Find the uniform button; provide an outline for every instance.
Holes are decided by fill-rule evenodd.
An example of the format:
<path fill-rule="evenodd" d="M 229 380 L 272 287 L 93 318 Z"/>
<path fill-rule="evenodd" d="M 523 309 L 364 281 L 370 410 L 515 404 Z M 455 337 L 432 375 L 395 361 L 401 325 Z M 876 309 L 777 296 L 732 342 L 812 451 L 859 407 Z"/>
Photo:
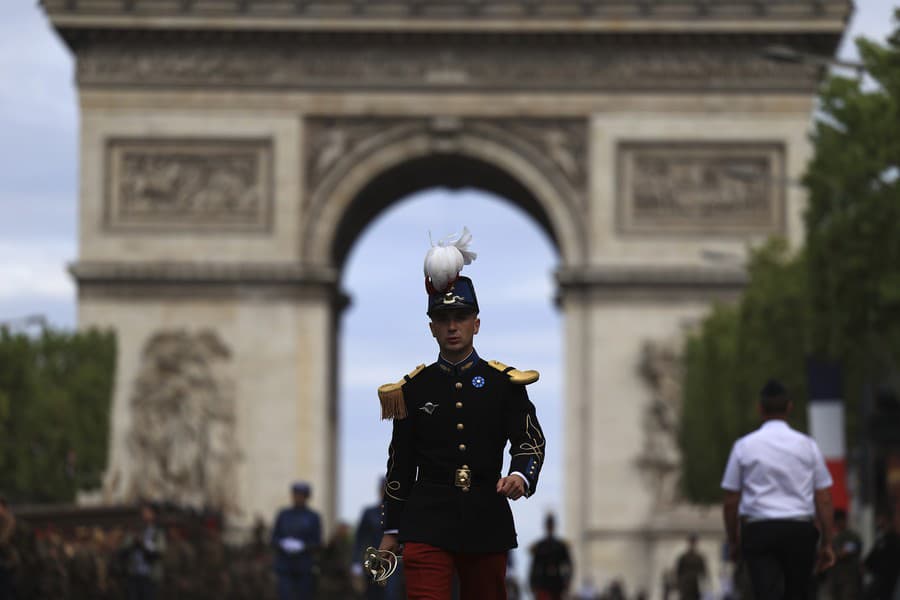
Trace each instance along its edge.
<path fill-rule="evenodd" d="M 463 403 L 461 402 L 456 402 L 456 405 L 455 405 L 457 409 L 461 409 L 463 407 Z"/>
<path fill-rule="evenodd" d="M 464 424 L 462 423 L 458 423 L 456 426 L 457 430 L 463 430 L 464 428 Z"/>
<path fill-rule="evenodd" d="M 456 382 L 455 387 L 457 389 L 462 389 L 463 385 L 461 382 Z"/>
<path fill-rule="evenodd" d="M 465 451 L 466 449 L 466 445 L 464 444 L 460 444 L 458 448 L 459 448 L 459 451 Z"/>

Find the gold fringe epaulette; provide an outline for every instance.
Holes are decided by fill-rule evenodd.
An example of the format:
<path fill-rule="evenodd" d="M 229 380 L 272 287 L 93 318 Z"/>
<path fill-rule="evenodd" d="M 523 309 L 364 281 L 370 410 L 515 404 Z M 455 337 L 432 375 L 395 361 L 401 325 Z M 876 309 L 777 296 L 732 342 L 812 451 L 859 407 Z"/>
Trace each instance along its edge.
<path fill-rule="evenodd" d="M 384 384 L 378 388 L 378 394 L 382 408 L 382 419 L 394 419 L 399 420 L 407 417 L 407 412 L 402 389 L 402 386 L 418 374 L 425 368 L 425 364 L 420 364 L 411 372 L 396 383 Z"/>
<path fill-rule="evenodd" d="M 520 371 L 495 360 L 491 360 L 487 363 L 492 367 L 501 372 L 508 375 L 512 383 L 523 385 L 527 385 L 536 382 L 539 378 L 539 372 L 534 370 Z"/>

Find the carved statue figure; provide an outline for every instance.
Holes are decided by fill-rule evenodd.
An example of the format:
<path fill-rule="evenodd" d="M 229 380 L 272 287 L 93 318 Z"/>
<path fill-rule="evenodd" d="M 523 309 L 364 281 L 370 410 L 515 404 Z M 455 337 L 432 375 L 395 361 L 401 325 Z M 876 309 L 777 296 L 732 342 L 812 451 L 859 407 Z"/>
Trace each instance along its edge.
<path fill-rule="evenodd" d="M 117 495 L 126 501 L 147 498 L 195 508 L 212 508 L 227 513 L 235 511 L 235 467 L 240 458 L 235 432 L 236 417 L 233 383 L 227 372 L 230 360 L 230 351 L 216 334 L 208 330 L 192 333 L 182 330 L 165 330 L 152 335 L 143 349 L 140 369 L 134 383 L 131 399 L 131 427 L 128 435 L 129 473 L 114 473 L 109 484 L 122 486 Z"/>
<path fill-rule="evenodd" d="M 644 344 L 638 371 L 651 390 L 651 399 L 645 410 L 643 421 L 645 435 L 642 452 L 638 459 L 638 464 L 653 489 L 655 508 L 671 508 L 678 504 L 681 498 L 678 487 L 678 477 L 680 469 L 681 455 L 678 443 L 678 425 L 681 413 L 681 394 L 683 379 L 681 356 L 676 342 L 666 343 L 649 341 Z"/>

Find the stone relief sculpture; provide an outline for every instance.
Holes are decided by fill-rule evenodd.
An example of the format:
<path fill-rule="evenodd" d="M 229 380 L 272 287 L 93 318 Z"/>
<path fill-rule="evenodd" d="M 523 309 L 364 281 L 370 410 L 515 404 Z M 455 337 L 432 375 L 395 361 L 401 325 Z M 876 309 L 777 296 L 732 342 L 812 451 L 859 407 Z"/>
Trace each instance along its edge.
<path fill-rule="evenodd" d="M 227 226 L 252 229 L 267 226 L 271 201 L 270 146 L 267 142 L 143 139 L 139 140 L 110 140 L 107 150 L 110 164 L 106 203 L 107 222 L 110 227 L 129 227 L 167 226 L 205 228 Z"/>
<path fill-rule="evenodd" d="M 229 373 L 230 351 L 215 332 L 206 330 L 193 333 L 183 330 L 165 330 L 152 335 L 143 348 L 140 368 L 134 382 L 130 401 L 131 427 L 127 437 L 129 460 L 127 477 L 111 478 L 125 484 L 120 493 L 125 501 L 147 498 L 195 508 L 211 508 L 228 513 L 236 511 L 236 466 L 241 457 L 236 440 L 235 389 Z"/>
<path fill-rule="evenodd" d="M 619 149 L 619 223 L 624 232 L 673 232 L 696 233 L 708 231 L 738 233 L 754 233 L 777 232 L 783 227 L 783 148 L 774 144 L 736 143 L 711 144 L 702 142 L 674 144 L 647 142 L 621 145 Z"/>
<path fill-rule="evenodd" d="M 683 377 L 680 351 L 677 342 L 647 341 L 643 346 L 638 367 L 639 373 L 650 390 L 650 399 L 643 416 L 643 447 L 637 463 L 653 493 L 654 509 L 674 508 L 680 503 L 679 476 L 681 457 L 678 441 L 678 427 L 681 411 L 681 396 Z"/>
<path fill-rule="evenodd" d="M 818 71 L 814 65 L 774 63 L 759 55 L 754 47 L 723 47 L 710 43 L 707 47 L 674 49 L 664 55 L 642 50 L 638 45 L 622 43 L 586 48 L 575 45 L 568 47 L 532 40 L 526 45 L 495 44 L 491 50 L 492 60 L 485 60 L 483 46 L 450 40 L 439 48 L 414 48 L 389 40 L 367 40 L 367 52 L 362 56 L 348 42 L 337 39 L 325 42 L 292 41 L 284 45 L 273 41 L 240 46 L 184 41 L 149 48 L 128 40 L 87 47 L 79 54 L 78 77 L 82 85 L 201 86 L 273 87 L 316 90 L 381 88 L 397 90 L 426 89 L 510 90 L 529 89 L 678 91 L 682 90 L 805 90 L 816 81 Z"/>
<path fill-rule="evenodd" d="M 587 192 L 587 123 L 582 119 L 499 118 L 495 119 L 472 118 L 462 119 L 451 118 L 431 120 L 419 118 L 404 119 L 379 117 L 361 118 L 344 118 L 319 117 L 306 120 L 307 140 L 306 182 L 309 190 L 314 190 L 344 163 L 351 164 L 360 157 L 384 145 L 415 135 L 427 135 L 438 141 L 462 135 L 476 135 L 491 139 L 522 154 L 540 166 L 545 175 L 565 181 L 582 204 Z"/>

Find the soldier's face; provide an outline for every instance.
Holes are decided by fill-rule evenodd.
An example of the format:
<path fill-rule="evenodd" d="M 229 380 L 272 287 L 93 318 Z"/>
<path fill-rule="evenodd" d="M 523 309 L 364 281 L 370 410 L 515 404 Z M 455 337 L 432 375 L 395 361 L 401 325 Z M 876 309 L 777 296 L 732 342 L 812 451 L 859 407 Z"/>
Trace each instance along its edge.
<path fill-rule="evenodd" d="M 480 320 L 475 312 L 458 310 L 436 311 L 431 318 L 430 329 L 438 344 L 442 355 L 448 360 L 462 360 L 472 351 L 474 335 L 478 333 L 480 325 Z"/>

